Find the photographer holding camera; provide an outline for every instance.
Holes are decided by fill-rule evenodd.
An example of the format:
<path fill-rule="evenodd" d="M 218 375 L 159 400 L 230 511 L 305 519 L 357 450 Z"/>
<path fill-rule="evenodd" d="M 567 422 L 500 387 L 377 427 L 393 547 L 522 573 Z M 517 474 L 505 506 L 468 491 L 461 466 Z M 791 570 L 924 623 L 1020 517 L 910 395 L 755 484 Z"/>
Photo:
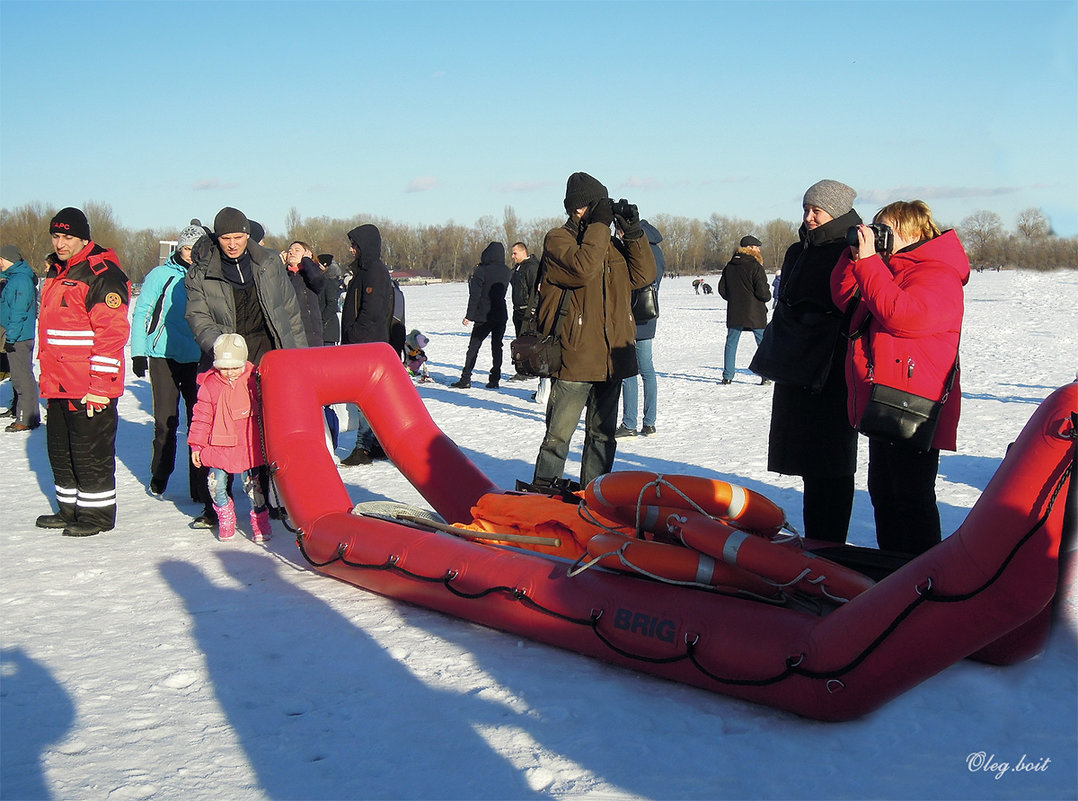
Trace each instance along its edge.
<path fill-rule="evenodd" d="M 905 441 L 891 442 L 869 437 L 868 489 L 874 509 L 879 548 L 919 555 L 941 541 L 941 528 L 935 492 L 940 449 L 955 450 L 961 398 L 957 360 L 964 306 L 964 286 L 971 275 L 968 257 L 954 230 L 941 233 L 926 202 L 918 200 L 893 202 L 877 212 L 872 224 L 849 228 L 848 249 L 834 269 L 831 280 L 832 298 L 842 310 L 857 302 L 850 319 L 851 340 L 847 355 L 848 417 L 855 427 L 862 419 L 873 384 L 895 388 L 937 401 L 946 395 L 930 450 L 922 451 Z"/>
<path fill-rule="evenodd" d="M 656 265 L 636 207 L 623 200 L 616 203 L 609 198 L 606 187 L 590 175 L 580 172 L 569 175 L 564 205 L 569 217 L 564 225 L 548 232 L 544 240 L 538 318 L 541 331 L 552 333 L 564 295 L 566 311 L 559 332 L 562 354 L 561 367 L 553 374 L 546 415 L 546 432 L 535 463 L 533 485 L 544 487 L 562 478 L 570 440 L 586 407 L 585 429 L 580 478 L 582 486 L 612 469 L 616 451 L 615 434 L 622 380 L 638 373 L 635 345 L 636 328 L 631 311 L 631 291 L 649 285 L 656 278 Z M 624 238 L 613 239 L 610 226 L 616 220 Z"/>

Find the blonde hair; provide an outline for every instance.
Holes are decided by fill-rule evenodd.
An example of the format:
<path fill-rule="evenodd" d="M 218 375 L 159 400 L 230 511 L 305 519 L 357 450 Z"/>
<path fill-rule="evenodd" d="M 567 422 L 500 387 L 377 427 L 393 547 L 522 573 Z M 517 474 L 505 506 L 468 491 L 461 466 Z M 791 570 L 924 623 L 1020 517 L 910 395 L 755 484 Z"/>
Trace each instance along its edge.
<path fill-rule="evenodd" d="M 896 201 L 880 209 L 873 218 L 873 222 L 878 223 L 884 218 L 890 220 L 893 226 L 903 239 L 913 242 L 932 239 L 943 233 L 933 218 L 932 212 L 928 204 L 921 200 Z"/>

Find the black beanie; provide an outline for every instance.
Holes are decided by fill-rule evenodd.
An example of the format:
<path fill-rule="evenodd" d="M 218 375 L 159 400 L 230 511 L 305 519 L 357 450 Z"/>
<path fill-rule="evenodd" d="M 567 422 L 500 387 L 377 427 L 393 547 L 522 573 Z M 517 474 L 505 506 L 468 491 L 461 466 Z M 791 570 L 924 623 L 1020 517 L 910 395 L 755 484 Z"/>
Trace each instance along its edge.
<path fill-rule="evenodd" d="M 219 211 L 214 220 L 214 232 L 218 237 L 227 234 L 240 233 L 251 234 L 250 224 L 247 217 L 240 211 L 232 207 L 225 207 Z"/>
<path fill-rule="evenodd" d="M 567 183 L 566 193 L 564 204 L 566 212 L 572 214 L 576 209 L 588 206 L 595 201 L 608 197 L 608 189 L 596 179 L 585 172 L 576 172 L 569 176 Z"/>
<path fill-rule="evenodd" d="M 265 231 L 263 226 L 255 220 L 248 220 L 250 228 L 250 236 L 253 241 L 260 244 L 265 237 Z"/>
<path fill-rule="evenodd" d="M 81 210 L 71 207 L 67 207 L 60 210 L 52 219 L 50 223 L 50 234 L 58 233 L 76 237 L 82 240 L 91 240 L 90 228 L 87 218 Z"/>

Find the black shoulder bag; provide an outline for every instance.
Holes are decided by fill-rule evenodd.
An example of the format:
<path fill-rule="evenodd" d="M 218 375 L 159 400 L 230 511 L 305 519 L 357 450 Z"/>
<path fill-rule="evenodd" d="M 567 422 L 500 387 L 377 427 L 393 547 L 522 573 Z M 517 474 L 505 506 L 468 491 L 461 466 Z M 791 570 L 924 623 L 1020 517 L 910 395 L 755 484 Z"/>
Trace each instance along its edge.
<path fill-rule="evenodd" d="M 544 336 L 537 328 L 535 314 L 528 315 L 529 324 L 521 334 L 510 343 L 511 358 L 517 372 L 527 376 L 551 377 L 561 368 L 562 362 L 560 331 L 567 310 L 568 290 L 562 290 L 562 295 L 551 332 Z"/>
<path fill-rule="evenodd" d="M 645 323 L 657 318 L 659 314 L 659 308 L 656 283 L 652 283 L 647 286 L 632 292 L 632 312 L 634 320 L 637 324 Z"/>
<path fill-rule="evenodd" d="M 932 447 L 941 412 L 949 397 L 959 368 L 958 353 L 945 385 L 942 397 L 937 400 L 873 382 L 868 401 L 857 427 L 858 431 L 867 436 L 893 443 L 906 443 L 921 452 L 928 452 Z M 851 341 L 858 339 L 867 333 L 871 315 L 868 315 L 859 327 L 848 335 Z M 850 304 L 855 307 L 860 301 L 859 291 Z"/>

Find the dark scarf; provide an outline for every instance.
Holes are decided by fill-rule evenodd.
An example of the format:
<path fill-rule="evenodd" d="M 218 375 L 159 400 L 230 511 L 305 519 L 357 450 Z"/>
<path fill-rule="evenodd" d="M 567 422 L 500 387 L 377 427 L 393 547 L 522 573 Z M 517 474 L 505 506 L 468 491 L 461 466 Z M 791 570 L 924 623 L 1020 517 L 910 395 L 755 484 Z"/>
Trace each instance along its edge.
<path fill-rule="evenodd" d="M 253 262 L 249 252 L 245 250 L 237 260 L 230 259 L 222 253 L 222 273 L 224 278 L 231 283 L 240 286 L 253 286 Z"/>

